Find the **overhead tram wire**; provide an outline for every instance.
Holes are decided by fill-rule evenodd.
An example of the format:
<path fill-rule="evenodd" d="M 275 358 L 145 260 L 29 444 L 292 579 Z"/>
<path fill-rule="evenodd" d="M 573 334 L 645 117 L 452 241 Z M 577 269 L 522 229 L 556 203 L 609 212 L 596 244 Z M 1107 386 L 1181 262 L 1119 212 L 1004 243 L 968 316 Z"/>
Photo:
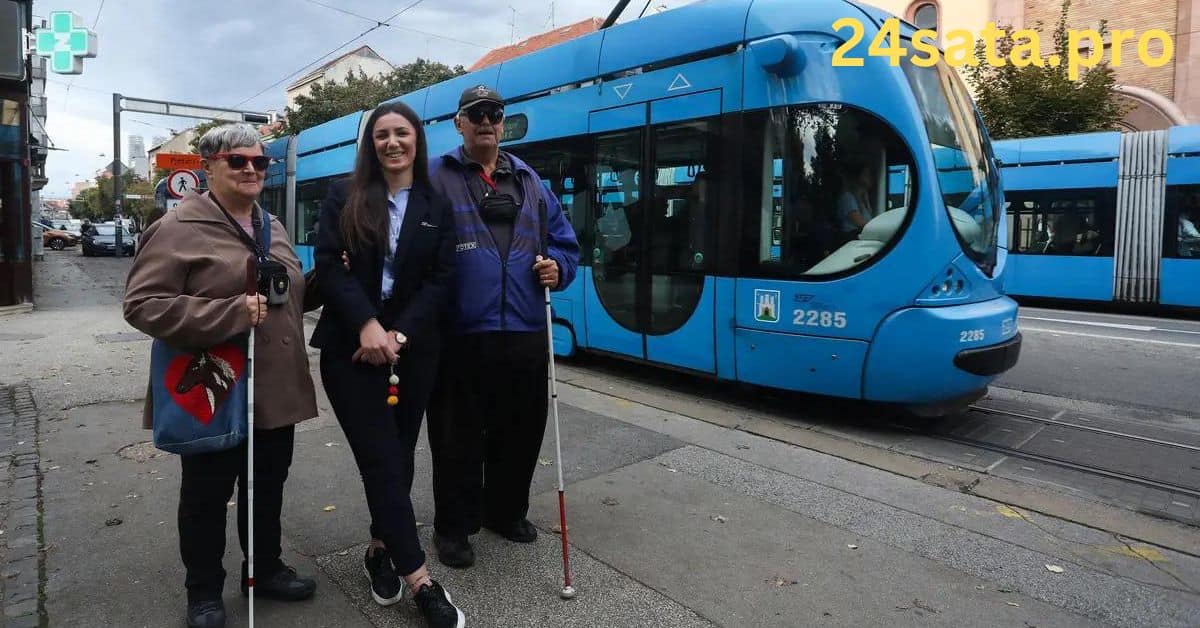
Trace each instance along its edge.
<path fill-rule="evenodd" d="M 101 0 L 99 8 L 98 8 L 96 16 L 93 22 L 92 28 L 93 32 L 98 24 L 98 23 L 105 4 L 105 0 Z"/>
<path fill-rule="evenodd" d="M 380 22 L 378 20 L 334 6 L 323 3 L 316 0 L 304 0 L 305 2 L 330 9 L 348 15 L 355 17 L 374 24 L 381 24 L 386 27 L 394 29 L 416 33 L 426 36 L 487 50 L 490 50 L 498 46 L 488 46 L 435 33 L 404 26 L 388 23 L 388 21 Z"/>
<path fill-rule="evenodd" d="M 287 80 L 322 61 L 326 58 L 374 31 L 386 25 L 386 23 L 421 4 L 425 0 L 416 0 L 383 21 L 378 21 L 375 25 L 343 43 L 324 55 L 285 76 L 278 81 L 268 86 L 251 96 L 238 102 L 234 107 L 239 107 L 283 83 Z"/>
<path fill-rule="evenodd" d="M 65 83 L 67 89 L 63 99 L 63 106 L 65 112 L 70 94 L 70 91 L 74 85 L 76 78 L 74 75 L 69 82 Z M 91 30 L 95 31 L 102 13 L 106 0 L 101 0 L 101 1 L 92 25 Z"/>

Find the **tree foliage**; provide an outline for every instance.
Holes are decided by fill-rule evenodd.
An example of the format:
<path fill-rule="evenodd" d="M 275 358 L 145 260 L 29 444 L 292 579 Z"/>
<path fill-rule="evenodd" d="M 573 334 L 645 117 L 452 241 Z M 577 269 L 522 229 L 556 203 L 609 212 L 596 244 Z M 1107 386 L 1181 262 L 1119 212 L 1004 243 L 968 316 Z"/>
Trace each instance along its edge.
<path fill-rule="evenodd" d="M 199 153 L 198 146 L 199 141 L 208 130 L 229 123 L 228 121 L 220 120 L 213 120 L 211 121 L 202 123 L 193 128 L 195 134 L 189 143 L 192 153 Z"/>
<path fill-rule="evenodd" d="M 113 182 L 112 177 L 96 177 L 96 186 L 83 190 L 69 205 L 72 216 L 94 222 L 101 222 L 114 219 Z M 153 210 L 154 185 L 138 177 L 130 170 L 123 174 L 123 187 L 125 195 L 142 195 L 143 199 L 125 199 L 125 208 L 123 215 L 127 217 L 135 217 L 144 225 Z"/>
<path fill-rule="evenodd" d="M 1052 34 L 1053 51 L 1063 62 L 1056 67 L 1035 55 L 1035 62 L 1025 67 L 1018 67 L 1010 57 L 1015 46 L 1027 45 L 1024 37 L 1014 41 L 1012 27 L 1000 27 L 1006 34 L 997 40 L 996 53 L 1007 61 L 1001 68 L 987 63 L 983 41 L 975 49 L 975 64 L 967 67 L 966 78 L 974 90 L 976 101 L 990 134 L 996 139 L 1067 134 L 1114 129 L 1128 111 L 1114 90 L 1116 82 L 1113 70 L 1106 61 L 1082 72 L 1077 82 L 1071 80 L 1066 60 L 1070 53 L 1067 22 L 1071 0 L 1063 0 L 1058 22 Z M 1044 38 L 1043 22 L 1038 21 L 1034 29 Z M 1099 30 L 1102 35 L 1106 32 L 1106 24 L 1102 21 Z"/>
<path fill-rule="evenodd" d="M 373 108 L 384 101 L 466 73 L 462 65 L 451 67 L 441 63 L 418 58 L 415 62 L 398 67 L 391 73 L 377 77 L 371 77 L 362 72 L 348 76 L 345 83 L 323 82 L 314 85 L 310 94 L 298 97 L 294 107 L 287 108 L 285 133 L 295 134 L 303 130 L 354 112 Z"/>

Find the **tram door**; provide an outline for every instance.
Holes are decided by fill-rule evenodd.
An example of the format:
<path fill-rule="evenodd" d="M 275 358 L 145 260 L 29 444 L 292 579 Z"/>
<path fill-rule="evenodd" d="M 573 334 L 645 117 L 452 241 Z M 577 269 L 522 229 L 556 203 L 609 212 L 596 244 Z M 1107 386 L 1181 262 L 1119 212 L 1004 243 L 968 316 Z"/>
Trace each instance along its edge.
<path fill-rule="evenodd" d="M 631 128 L 594 132 L 595 236 L 591 253 L 592 281 L 587 288 L 588 344 L 594 348 L 704 372 L 715 372 L 714 322 L 714 280 L 706 274 L 715 259 L 712 251 L 716 179 L 712 172 L 719 137 L 717 117 L 697 117 L 694 95 L 620 108 L 625 122 L 640 114 L 644 123 Z M 707 99 L 719 108 L 719 97 Z"/>

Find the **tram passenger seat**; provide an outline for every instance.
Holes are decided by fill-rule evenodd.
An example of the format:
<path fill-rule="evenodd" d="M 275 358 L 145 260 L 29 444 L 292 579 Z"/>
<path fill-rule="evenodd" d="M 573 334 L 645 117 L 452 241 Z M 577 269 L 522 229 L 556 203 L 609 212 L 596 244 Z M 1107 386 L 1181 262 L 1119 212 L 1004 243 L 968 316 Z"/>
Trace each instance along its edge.
<path fill-rule="evenodd" d="M 803 274 L 808 275 L 827 275 L 842 272 L 865 262 L 878 253 L 896 234 L 905 220 L 907 208 L 902 207 L 886 211 L 864 225 L 857 239 L 849 241 Z"/>

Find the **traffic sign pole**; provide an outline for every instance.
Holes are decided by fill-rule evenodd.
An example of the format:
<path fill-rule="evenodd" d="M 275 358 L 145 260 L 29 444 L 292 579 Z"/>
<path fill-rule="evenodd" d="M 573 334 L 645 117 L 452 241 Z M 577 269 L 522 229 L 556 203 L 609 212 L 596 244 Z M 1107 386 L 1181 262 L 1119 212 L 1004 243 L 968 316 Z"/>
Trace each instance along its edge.
<path fill-rule="evenodd" d="M 116 228 L 115 229 L 115 236 L 114 257 L 122 257 L 122 229 L 123 223 L 121 219 L 122 201 L 124 189 L 121 168 L 120 116 L 120 105 L 122 96 L 118 93 L 113 93 L 113 114 L 114 146 L 112 167 L 113 181 L 113 192 Z"/>

